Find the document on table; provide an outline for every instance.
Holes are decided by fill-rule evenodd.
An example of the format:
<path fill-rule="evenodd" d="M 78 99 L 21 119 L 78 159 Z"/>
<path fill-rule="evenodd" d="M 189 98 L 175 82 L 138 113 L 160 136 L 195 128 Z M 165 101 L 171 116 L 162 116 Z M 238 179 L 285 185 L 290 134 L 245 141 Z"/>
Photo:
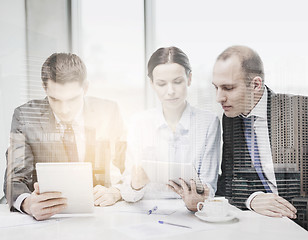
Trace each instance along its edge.
<path fill-rule="evenodd" d="M 150 238 L 158 239 L 164 237 L 168 237 L 187 233 L 192 232 L 204 230 L 209 230 L 217 228 L 215 225 L 199 221 L 193 218 L 188 218 L 181 216 L 181 219 L 171 218 L 168 216 L 164 222 L 166 224 L 160 224 L 159 221 L 154 221 L 143 223 L 130 225 L 120 226 L 114 229 L 134 239 L 152 239 Z"/>
<path fill-rule="evenodd" d="M 170 222 L 174 224 L 189 226 L 195 231 L 202 230 L 208 230 L 217 228 L 218 225 L 214 223 L 211 223 L 203 221 L 197 218 L 194 214 L 194 213 L 186 209 L 180 209 L 173 214 L 169 216 L 166 216 L 163 220 L 167 222 Z"/>
<path fill-rule="evenodd" d="M 169 225 L 161 224 L 157 222 L 146 222 L 148 223 L 143 223 L 125 226 L 121 226 L 114 229 L 134 239 L 149 239 L 153 238 L 156 239 L 169 236 L 182 234 L 188 232 L 193 231 L 193 229 L 185 228 L 178 227 Z"/>
<path fill-rule="evenodd" d="M 125 226 L 120 226 L 114 229 L 132 238 L 137 239 L 149 239 L 154 238 L 158 239 L 164 237 L 198 231 L 210 230 L 218 227 L 217 225 L 205 222 L 198 219 L 193 213 L 186 209 L 186 207 L 182 207 L 174 213 L 167 216 L 162 216 L 160 220 L 166 224 L 160 224 L 158 220 L 152 220 L 148 222 L 136 224 Z"/>
<path fill-rule="evenodd" d="M 21 226 L 30 225 L 36 224 L 37 225 L 55 223 L 61 220 L 57 219 L 50 219 L 42 221 L 37 221 L 30 216 L 28 215 L 17 213 L 9 213 L 11 214 L 0 215 L 0 229 L 3 228 L 17 227 Z"/>
<path fill-rule="evenodd" d="M 172 199 L 167 199 L 169 200 L 144 200 L 134 203 L 122 202 L 118 202 L 116 205 L 109 208 L 105 208 L 105 211 L 111 210 L 114 211 L 134 213 L 149 214 L 165 215 L 169 215 L 175 212 L 179 209 L 184 208 L 186 208 L 184 203 L 185 202 Z"/>

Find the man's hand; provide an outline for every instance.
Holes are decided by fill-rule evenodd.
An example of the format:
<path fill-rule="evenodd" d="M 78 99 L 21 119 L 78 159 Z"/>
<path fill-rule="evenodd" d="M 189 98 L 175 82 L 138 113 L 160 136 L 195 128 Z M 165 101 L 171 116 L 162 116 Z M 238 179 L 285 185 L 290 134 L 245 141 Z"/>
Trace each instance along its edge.
<path fill-rule="evenodd" d="M 134 165 L 132 169 L 132 173 L 131 175 L 132 177 L 131 182 L 131 186 L 134 190 L 138 190 L 142 189 L 145 185 L 149 183 L 150 181 L 147 175 L 144 170 L 141 166 L 138 166 Z"/>
<path fill-rule="evenodd" d="M 103 186 L 99 185 L 96 185 L 93 190 L 94 196 L 94 205 L 103 207 L 104 206 L 109 206 L 114 204 L 121 199 L 121 195 L 119 190 L 117 188 L 113 187 L 107 188 Z"/>
<path fill-rule="evenodd" d="M 198 202 L 202 202 L 209 197 L 209 189 L 206 184 L 203 185 L 204 191 L 201 195 L 197 193 L 196 184 L 194 180 L 190 181 L 191 186 L 191 190 L 189 190 L 189 188 L 185 181 L 182 179 L 180 179 L 180 184 L 182 185 L 179 185 L 174 182 L 170 180 L 169 179 L 169 184 L 166 185 L 173 191 L 180 195 L 183 200 L 185 203 L 187 208 L 192 211 L 196 212 L 197 210 L 197 206 Z"/>
<path fill-rule="evenodd" d="M 295 219 L 297 210 L 296 209 L 293 205 L 283 198 L 275 194 L 271 193 L 261 193 L 263 194 L 256 195 L 252 200 L 250 204 L 251 208 L 256 212 L 263 215 L 274 217 L 279 217 L 286 216 L 292 219 Z"/>
<path fill-rule="evenodd" d="M 60 212 L 67 207 L 67 199 L 62 197 L 61 196 L 61 192 L 51 192 L 41 193 L 40 194 L 38 182 L 34 183 L 34 190 L 32 194 L 23 201 L 21 206 L 21 210 L 32 216 L 37 220 L 44 220 Z"/>

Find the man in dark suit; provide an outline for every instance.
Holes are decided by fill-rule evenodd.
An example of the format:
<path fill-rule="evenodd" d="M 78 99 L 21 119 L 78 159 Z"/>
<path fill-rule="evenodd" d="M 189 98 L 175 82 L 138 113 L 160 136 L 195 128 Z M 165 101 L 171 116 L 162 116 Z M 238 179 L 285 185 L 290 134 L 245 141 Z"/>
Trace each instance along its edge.
<path fill-rule="evenodd" d="M 222 173 L 219 177 L 217 195 L 226 196 L 232 204 L 242 209 L 249 209 L 264 215 L 276 217 L 286 216 L 292 219 L 296 218 L 296 208 L 285 198 L 291 198 L 299 195 L 299 175 L 296 169 L 296 163 L 287 166 L 278 153 L 280 146 L 284 148 L 288 141 L 279 144 L 279 128 L 282 133 L 289 121 L 281 121 L 282 117 L 294 97 L 285 95 L 277 95 L 264 85 L 264 73 L 262 60 L 254 50 L 244 46 L 233 46 L 228 48 L 219 55 L 213 68 L 213 84 L 216 89 L 216 99 L 221 105 L 224 111 L 223 120 L 223 144 Z M 288 187 L 295 183 L 295 187 Z M 277 166 L 282 167 L 279 171 Z"/>
<path fill-rule="evenodd" d="M 88 82 L 86 78 L 86 67 L 80 58 L 76 54 L 54 53 L 43 63 L 41 76 L 43 87 L 46 93 L 47 97 L 41 100 L 33 100 L 15 109 L 11 127 L 10 146 L 7 153 L 7 165 L 4 189 L 11 210 L 17 210 L 28 214 L 39 220 L 45 219 L 59 212 L 66 207 L 66 199 L 62 198 L 60 193 L 40 193 L 35 170 L 35 164 L 39 162 L 65 162 L 84 161 L 91 162 L 94 170 L 105 174 L 94 174 L 94 195 L 95 205 L 103 206 L 112 204 L 121 198 L 119 191 L 115 188 L 103 187 L 111 182 L 105 177 L 109 175 L 115 184 L 120 178 L 120 173 L 110 162 L 115 143 L 122 137 L 123 127 L 117 104 L 111 101 L 90 97 L 85 97 L 88 87 Z"/>

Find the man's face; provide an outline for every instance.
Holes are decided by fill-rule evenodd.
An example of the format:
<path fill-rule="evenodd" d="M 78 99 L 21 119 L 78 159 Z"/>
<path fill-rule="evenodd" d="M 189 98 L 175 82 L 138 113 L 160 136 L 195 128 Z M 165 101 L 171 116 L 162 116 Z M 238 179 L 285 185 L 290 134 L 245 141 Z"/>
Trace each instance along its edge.
<path fill-rule="evenodd" d="M 245 77 L 242 71 L 240 60 L 237 56 L 233 56 L 225 60 L 219 60 L 215 63 L 213 71 L 213 82 L 212 82 L 216 89 L 216 101 L 221 104 L 225 114 L 228 117 L 235 117 L 241 115 L 241 114 L 246 115 L 251 111 L 254 105 L 253 93 L 253 89 L 252 84 L 246 87 Z"/>
<path fill-rule="evenodd" d="M 87 90 L 87 86 L 82 86 L 77 82 L 71 82 L 63 84 L 57 83 L 51 80 L 48 80 L 47 88 L 46 86 L 45 91 L 49 101 L 50 106 L 59 119 L 64 122 L 69 122 L 73 121 L 78 112 L 80 111 L 83 105 L 84 96 Z"/>

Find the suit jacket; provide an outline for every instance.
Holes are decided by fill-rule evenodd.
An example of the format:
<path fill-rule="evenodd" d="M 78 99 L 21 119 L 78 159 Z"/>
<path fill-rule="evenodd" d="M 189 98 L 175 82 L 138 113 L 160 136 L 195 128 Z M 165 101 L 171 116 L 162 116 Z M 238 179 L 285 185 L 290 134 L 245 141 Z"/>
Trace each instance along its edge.
<path fill-rule="evenodd" d="M 307 160 L 303 159 L 303 153 L 300 146 L 308 146 L 307 131 L 304 135 L 302 130 L 308 125 L 307 120 L 307 97 L 273 93 L 270 89 L 266 88 L 268 92 L 267 107 L 267 116 L 269 139 L 271 145 L 272 157 L 274 165 L 277 185 L 279 195 L 289 200 L 308 190 L 303 188 L 303 184 L 300 180 L 300 176 L 307 176 L 307 172 L 300 172 L 300 165 L 305 160 L 307 166 Z M 216 195 L 226 196 L 232 204 L 242 209 L 247 209 L 245 203 L 248 197 L 255 191 L 261 191 L 265 192 L 263 185 L 254 169 L 246 143 L 244 133 L 244 126 L 243 121 L 240 117 L 230 118 L 223 115 L 223 145 L 222 166 L 221 164 L 222 173 L 219 177 L 218 182 L 218 188 Z"/>
<path fill-rule="evenodd" d="M 47 98 L 40 100 L 33 100 L 15 109 L 12 121 L 11 127 L 10 146 L 7 152 L 7 167 L 5 177 L 4 189 L 10 208 L 21 193 L 30 193 L 34 190 L 33 185 L 37 180 L 35 168 L 35 164 L 39 162 L 67 162 L 68 160 L 62 141 L 61 134 L 50 106 Z M 86 144 L 85 149 L 85 161 L 92 162 L 92 166 L 94 170 L 94 185 L 99 184 L 105 185 L 106 176 L 95 175 L 95 172 L 109 174 L 109 164 L 114 152 L 115 141 L 119 141 L 123 133 L 123 124 L 119 112 L 117 104 L 111 101 L 90 97 L 86 97 L 84 101 L 83 115 L 84 119 Z"/>

